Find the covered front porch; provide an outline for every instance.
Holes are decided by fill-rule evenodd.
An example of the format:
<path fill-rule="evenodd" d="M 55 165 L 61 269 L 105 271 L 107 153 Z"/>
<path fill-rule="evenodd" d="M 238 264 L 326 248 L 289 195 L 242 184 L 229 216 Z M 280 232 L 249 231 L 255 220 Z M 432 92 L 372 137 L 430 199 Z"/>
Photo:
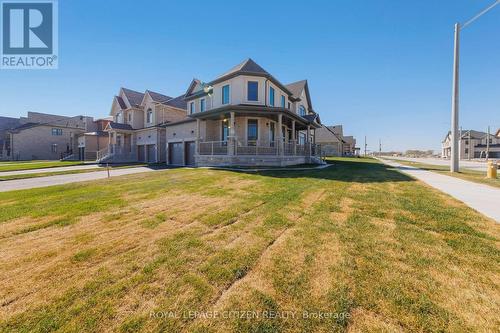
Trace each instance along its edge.
<path fill-rule="evenodd" d="M 97 162 L 110 162 L 114 163 L 133 162 L 137 161 L 137 151 L 135 143 L 135 134 L 131 128 L 122 128 L 123 124 L 110 123 L 105 130 L 108 134 L 108 143 L 106 147 L 97 152 Z"/>
<path fill-rule="evenodd" d="M 321 151 L 320 146 L 315 144 L 315 129 L 320 126 L 312 117 L 310 120 L 292 113 L 288 109 L 250 106 L 231 106 L 233 107 L 193 115 L 197 120 L 197 147 L 195 157 L 197 166 L 232 166 L 236 165 L 249 166 L 283 166 L 310 163 L 320 163 Z"/>

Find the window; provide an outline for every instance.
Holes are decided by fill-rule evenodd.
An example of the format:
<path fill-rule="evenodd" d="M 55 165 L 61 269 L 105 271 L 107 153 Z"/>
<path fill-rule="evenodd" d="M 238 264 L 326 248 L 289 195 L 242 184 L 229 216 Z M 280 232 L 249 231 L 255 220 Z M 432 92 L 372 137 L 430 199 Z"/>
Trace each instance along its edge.
<path fill-rule="evenodd" d="M 153 121 L 153 113 L 151 109 L 148 109 L 147 114 L 147 123 L 152 123 Z"/>
<path fill-rule="evenodd" d="M 286 102 L 285 96 L 283 95 L 281 95 L 281 107 L 284 108 L 285 108 Z"/>
<path fill-rule="evenodd" d="M 128 113 L 128 121 L 131 122 L 132 120 L 132 114 L 130 113 Z"/>
<path fill-rule="evenodd" d="M 230 89 L 229 85 L 226 85 L 222 87 L 222 104 L 229 104 L 229 99 Z"/>
<path fill-rule="evenodd" d="M 304 106 L 302 105 L 300 105 L 299 110 L 299 114 L 300 116 L 304 116 L 306 115 L 306 111 Z"/>
<path fill-rule="evenodd" d="M 465 154 L 468 154 L 468 148 L 465 148 Z"/>
<path fill-rule="evenodd" d="M 269 102 L 270 106 L 274 106 L 275 104 L 275 89 L 272 87 L 270 87 L 269 94 Z"/>
<path fill-rule="evenodd" d="M 465 140 L 465 145 L 468 145 L 469 143 L 469 141 L 467 140 Z"/>
<path fill-rule="evenodd" d="M 195 111 L 195 106 L 194 102 L 190 102 L 190 108 L 189 106 L 190 114 L 193 114 Z"/>
<path fill-rule="evenodd" d="M 256 81 L 249 81 L 247 87 L 247 100 L 250 101 L 258 101 L 258 82 Z"/>
<path fill-rule="evenodd" d="M 222 126 L 221 141 L 227 141 L 229 134 L 229 121 L 226 119 L 225 118 L 222 122 Z"/>
<path fill-rule="evenodd" d="M 52 135 L 55 136 L 61 136 L 62 134 L 62 129 L 54 128 L 52 128 Z"/>
<path fill-rule="evenodd" d="M 206 104 L 205 99 L 201 99 L 200 102 L 200 112 L 204 112 L 205 110 L 205 106 Z"/>
<path fill-rule="evenodd" d="M 57 144 L 52 144 L 51 147 L 51 152 L 53 153 L 57 153 Z"/>
<path fill-rule="evenodd" d="M 304 145 L 306 141 L 306 137 L 305 133 L 300 133 L 299 136 L 299 144 L 303 145 L 303 143 Z"/>
<path fill-rule="evenodd" d="M 289 101 L 288 103 L 288 109 L 292 108 L 291 107 L 291 105 Z"/>
<path fill-rule="evenodd" d="M 255 144 L 258 139 L 258 120 L 256 119 L 248 119 L 247 128 L 247 140 L 249 145 L 251 144 Z"/>

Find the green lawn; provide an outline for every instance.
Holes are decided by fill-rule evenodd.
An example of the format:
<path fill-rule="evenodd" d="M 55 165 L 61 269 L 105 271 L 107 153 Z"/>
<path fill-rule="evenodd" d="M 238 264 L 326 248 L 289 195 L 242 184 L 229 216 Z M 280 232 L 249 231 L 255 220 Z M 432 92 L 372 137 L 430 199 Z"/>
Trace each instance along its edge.
<path fill-rule="evenodd" d="M 44 168 L 62 167 L 65 166 L 79 165 L 83 164 L 82 161 L 18 161 L 13 161 L 7 162 L 8 161 L 0 163 L 0 176 L 2 171 L 11 171 L 28 170 Z"/>
<path fill-rule="evenodd" d="M 0 332 L 86 332 L 107 331 L 130 332 L 442 332 L 496 331 L 500 324 L 500 271 L 499 226 L 455 200 L 371 159 L 335 159 L 334 166 L 322 170 L 257 172 L 251 173 L 204 169 L 176 169 L 112 178 L 108 180 L 12 192 L 0 193 Z"/>
<path fill-rule="evenodd" d="M 456 177 L 461 179 L 492 186 L 496 187 L 500 187 L 500 178 L 492 179 L 486 178 L 486 172 L 479 171 L 461 168 L 459 173 L 451 173 L 448 166 L 438 165 L 434 165 L 417 162 L 395 159 L 389 159 L 401 164 L 415 167 L 424 170 L 431 171 L 439 173 L 450 176 Z"/>

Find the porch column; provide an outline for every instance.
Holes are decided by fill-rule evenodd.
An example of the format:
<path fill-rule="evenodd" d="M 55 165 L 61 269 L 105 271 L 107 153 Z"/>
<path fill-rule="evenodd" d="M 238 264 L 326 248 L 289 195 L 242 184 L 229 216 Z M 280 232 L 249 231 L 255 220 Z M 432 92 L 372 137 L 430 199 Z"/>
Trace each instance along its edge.
<path fill-rule="evenodd" d="M 308 156 L 311 157 L 311 150 L 310 133 L 310 125 L 308 125 L 307 128 L 306 139 L 308 150 Z"/>
<path fill-rule="evenodd" d="M 237 142 L 235 127 L 235 114 L 234 112 L 230 112 L 229 131 L 228 145 L 227 147 L 228 151 L 228 155 L 232 155 L 231 156 L 235 154 L 235 149 Z"/>
<path fill-rule="evenodd" d="M 111 141 L 112 132 L 108 132 L 108 152 L 111 153 L 112 151 L 112 139 Z"/>
<path fill-rule="evenodd" d="M 284 148 L 282 124 L 282 113 L 278 114 L 278 154 L 281 156 L 285 155 L 284 154 Z"/>
<path fill-rule="evenodd" d="M 199 155 L 200 149 L 199 150 L 200 143 L 200 133 L 201 121 L 200 119 L 196 119 L 196 151 Z M 168 152 L 167 150 L 167 154 L 168 156 Z"/>
<path fill-rule="evenodd" d="M 297 145 L 296 138 L 296 124 L 295 120 L 292 120 L 292 131 L 293 149 L 293 154 L 296 155 L 296 149 Z"/>

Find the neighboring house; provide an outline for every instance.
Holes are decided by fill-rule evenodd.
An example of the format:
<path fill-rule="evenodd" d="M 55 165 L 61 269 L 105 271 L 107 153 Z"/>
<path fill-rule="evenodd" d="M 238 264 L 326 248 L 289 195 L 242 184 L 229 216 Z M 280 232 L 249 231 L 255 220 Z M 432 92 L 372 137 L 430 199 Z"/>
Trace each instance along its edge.
<path fill-rule="evenodd" d="M 109 144 L 109 136 L 108 132 L 103 131 L 108 125 L 111 121 L 111 119 L 97 119 L 86 128 L 86 132 L 79 135 L 77 141 L 78 139 L 78 154 L 75 154 L 74 159 L 83 160 L 88 160 L 93 161 L 97 160 L 97 156 L 98 152 L 102 150 L 107 148 Z"/>
<path fill-rule="evenodd" d="M 178 124 L 167 124 L 168 163 L 173 164 L 194 164 L 201 166 L 248 165 L 280 166 L 314 162 L 320 162 L 319 156 L 320 152 L 315 144 L 315 130 L 321 127 L 319 116 L 313 109 L 307 81 L 303 80 L 287 85 L 283 84 L 251 59 L 247 59 L 224 74 L 205 84 L 194 78 L 185 95 L 189 117 L 196 121 L 192 123 L 187 120 Z"/>
<path fill-rule="evenodd" d="M 21 125 L 21 119 L 17 118 L 4 117 L 0 116 L 0 160 L 7 159 L 10 154 L 10 136 L 6 135 L 8 130 Z"/>
<path fill-rule="evenodd" d="M 69 117 L 38 113 L 29 112 L 27 117 L 20 118 L 21 125 L 17 126 L 6 131 L 4 138 L 4 144 L 5 158 L 11 160 L 30 160 L 34 159 L 55 160 L 68 157 L 76 152 L 77 144 L 77 137 L 81 134 L 85 132 L 85 128 L 92 122 L 92 118 L 83 116 Z"/>
<path fill-rule="evenodd" d="M 99 152 L 98 161 L 120 162 L 137 161 L 154 163 L 155 162 L 166 162 L 166 134 L 165 125 L 174 122 L 186 119 L 186 103 L 183 95 L 175 98 L 147 90 L 143 93 L 121 87 L 119 94 L 114 97 L 110 114 L 113 120 L 108 124 L 104 130 L 108 135 L 108 147 Z"/>
<path fill-rule="evenodd" d="M 343 129 L 342 125 L 328 126 L 323 126 L 316 130 L 316 143 L 321 145 L 321 150 L 324 156 L 342 156 L 344 151 Z"/>
<path fill-rule="evenodd" d="M 355 156 L 359 155 L 359 153 L 360 149 L 356 147 L 356 139 L 352 136 L 343 136 L 344 144 L 343 148 L 344 156 Z"/>
<path fill-rule="evenodd" d="M 489 148 L 488 158 L 500 158 L 500 136 L 491 134 L 488 137 L 488 134 L 484 132 L 472 130 L 463 130 L 459 132 L 459 159 L 485 158 Z M 450 158 L 451 154 L 451 132 L 449 131 L 442 143 L 442 158 Z"/>

